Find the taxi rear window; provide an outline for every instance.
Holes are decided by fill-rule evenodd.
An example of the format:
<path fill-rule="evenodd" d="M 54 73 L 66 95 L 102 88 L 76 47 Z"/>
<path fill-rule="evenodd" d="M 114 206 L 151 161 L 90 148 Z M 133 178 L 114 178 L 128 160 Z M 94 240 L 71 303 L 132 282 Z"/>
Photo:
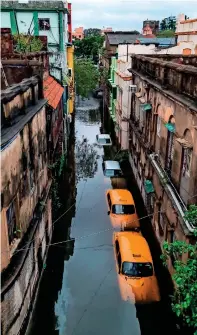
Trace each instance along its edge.
<path fill-rule="evenodd" d="M 133 277 L 148 277 L 153 275 L 153 267 L 151 263 L 149 262 L 138 263 L 132 262 L 123 262 L 122 271 L 126 276 Z"/>
<path fill-rule="evenodd" d="M 119 204 L 117 205 L 113 205 L 112 208 L 112 213 L 115 214 L 133 214 L 135 213 L 135 209 L 134 205 L 123 205 Z"/>

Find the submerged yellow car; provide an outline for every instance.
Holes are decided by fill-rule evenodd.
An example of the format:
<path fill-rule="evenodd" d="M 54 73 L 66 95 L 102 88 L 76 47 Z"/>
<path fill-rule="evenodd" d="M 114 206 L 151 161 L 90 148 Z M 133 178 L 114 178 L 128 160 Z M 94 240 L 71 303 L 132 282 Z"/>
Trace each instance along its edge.
<path fill-rule="evenodd" d="M 128 295 L 129 287 L 134 297 L 134 302 L 137 304 L 144 304 L 156 302 L 160 302 L 160 294 L 157 279 L 155 275 L 152 257 L 150 251 L 149 247 L 144 237 L 140 234 L 136 232 L 119 232 L 114 234 L 114 248 L 118 275 L 120 278 L 119 283 L 123 283 L 120 286 L 122 296 Z"/>
<path fill-rule="evenodd" d="M 133 198 L 131 194 L 128 190 L 124 189 L 109 189 L 111 190 L 107 190 L 106 195 L 108 210 L 108 214 L 110 217 L 112 225 L 114 228 L 118 228 L 120 230 L 131 230 L 135 228 L 140 229 L 140 226 L 138 216 L 136 212 L 135 204 Z"/>

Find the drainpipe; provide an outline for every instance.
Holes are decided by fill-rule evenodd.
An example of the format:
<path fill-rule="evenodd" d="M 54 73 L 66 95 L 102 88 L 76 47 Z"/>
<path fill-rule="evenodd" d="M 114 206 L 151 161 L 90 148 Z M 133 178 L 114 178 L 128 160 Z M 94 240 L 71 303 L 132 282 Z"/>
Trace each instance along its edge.
<path fill-rule="evenodd" d="M 167 181 L 166 185 L 165 183 L 165 188 L 171 196 L 179 214 L 184 222 L 189 232 L 193 233 L 195 229 L 195 227 L 184 218 L 185 214 L 180 203 L 181 202 L 185 208 L 186 211 L 187 209 L 187 207 L 183 204 L 182 200 L 179 195 L 179 201 L 177 198 L 173 189 L 169 184 L 169 181 Z M 166 175 L 165 175 L 155 159 L 155 158 L 159 156 L 156 154 L 150 154 L 149 157 L 150 160 L 152 165 L 155 169 L 158 175 L 161 179 L 166 179 Z"/>

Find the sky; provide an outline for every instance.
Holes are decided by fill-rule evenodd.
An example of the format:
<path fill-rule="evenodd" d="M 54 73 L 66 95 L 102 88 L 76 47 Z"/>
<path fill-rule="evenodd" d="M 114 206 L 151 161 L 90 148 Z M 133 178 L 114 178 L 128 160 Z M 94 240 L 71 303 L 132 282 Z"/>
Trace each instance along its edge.
<path fill-rule="evenodd" d="M 174 0 L 168 1 L 161 0 L 159 1 L 149 0 L 145 1 L 125 0 L 70 0 L 72 3 L 72 11 L 73 29 L 82 25 L 85 28 L 96 28 L 111 27 L 115 30 L 137 30 L 141 32 L 143 20 L 149 19 L 160 20 L 171 15 L 176 16 L 182 13 L 186 14 L 190 18 L 197 18 L 197 0 L 189 1 Z"/>

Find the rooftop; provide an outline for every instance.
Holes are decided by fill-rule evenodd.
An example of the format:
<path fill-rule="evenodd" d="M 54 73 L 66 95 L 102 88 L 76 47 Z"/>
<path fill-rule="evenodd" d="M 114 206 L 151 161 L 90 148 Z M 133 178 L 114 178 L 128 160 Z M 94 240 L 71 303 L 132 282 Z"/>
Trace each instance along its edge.
<path fill-rule="evenodd" d="M 47 100 L 49 105 L 54 109 L 56 109 L 59 103 L 64 91 L 64 89 L 53 77 L 49 76 L 48 77 L 43 83 L 44 94 L 44 98 Z"/>
<path fill-rule="evenodd" d="M 25 10 L 38 9 L 43 10 L 48 9 L 53 10 L 65 10 L 66 12 L 66 8 L 64 4 L 64 1 L 50 1 L 46 0 L 44 1 L 28 1 L 27 3 L 23 3 L 16 1 L 1 1 L 1 9 L 18 9 Z"/>
<path fill-rule="evenodd" d="M 144 35 L 139 34 L 137 35 L 130 32 L 107 32 L 106 35 L 108 39 L 110 45 L 127 44 L 134 44 L 138 41 L 142 44 L 153 44 L 163 46 L 171 46 L 175 45 L 175 37 L 167 38 L 147 37 L 149 36 L 145 37 Z"/>

